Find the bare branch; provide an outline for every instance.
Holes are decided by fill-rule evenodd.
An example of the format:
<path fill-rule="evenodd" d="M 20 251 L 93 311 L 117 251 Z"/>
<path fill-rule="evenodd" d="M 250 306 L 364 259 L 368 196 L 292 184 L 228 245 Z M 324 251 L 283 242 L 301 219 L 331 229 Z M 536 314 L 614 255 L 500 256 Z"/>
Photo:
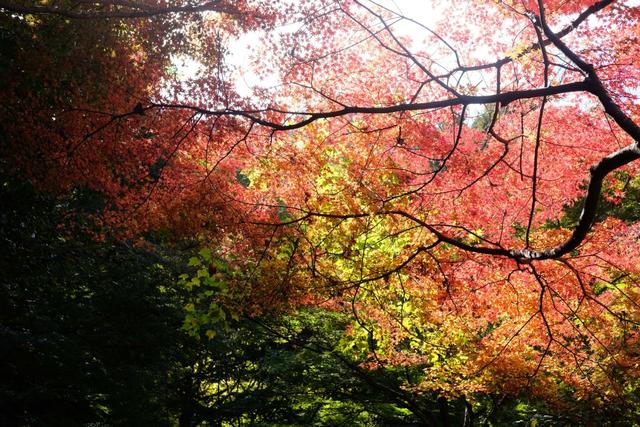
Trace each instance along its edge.
<path fill-rule="evenodd" d="M 104 0 L 103 1 L 79 2 L 93 6 L 90 10 L 76 10 L 40 5 L 25 6 L 11 2 L 0 1 L 0 9 L 17 14 L 46 15 L 55 15 L 71 19 L 87 20 L 104 19 L 137 19 L 177 13 L 197 13 L 207 11 L 212 11 L 232 13 L 237 13 L 234 9 L 221 4 L 221 0 L 213 0 L 198 4 L 191 4 L 161 7 L 157 7 L 138 2 L 126 1 Z M 102 8 L 107 10 L 100 10 Z"/>

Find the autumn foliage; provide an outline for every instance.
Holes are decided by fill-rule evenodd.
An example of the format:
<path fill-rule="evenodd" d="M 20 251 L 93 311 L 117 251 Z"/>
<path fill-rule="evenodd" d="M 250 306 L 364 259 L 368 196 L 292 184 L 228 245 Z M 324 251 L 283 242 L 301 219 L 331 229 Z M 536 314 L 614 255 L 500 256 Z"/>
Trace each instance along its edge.
<path fill-rule="evenodd" d="M 57 194 L 89 189 L 102 197 L 90 231 L 99 240 L 105 233 L 148 248 L 161 236 L 170 240 L 190 239 L 207 248 L 208 275 L 226 286 L 206 296 L 234 316 L 280 313 L 311 305 L 351 315 L 353 320 L 343 352 L 364 358 L 366 367 L 419 366 L 423 376 L 404 385 L 414 393 L 434 392 L 446 398 L 530 394 L 562 409 L 585 403 L 594 407 L 634 408 L 638 399 L 640 351 L 639 163 L 640 9 L 629 1 L 488 0 L 425 2 L 447 19 L 426 23 L 385 3 L 349 0 L 284 1 L 182 2 L 172 11 L 168 2 L 1 2 L 3 32 L 19 40 L 0 59 L 3 74 L 12 76 L 1 89 L 2 169 Z M 242 91 L 238 72 L 250 70 L 259 78 L 280 80 L 275 86 Z M 243 71 L 227 61 L 246 37 L 252 40 Z M 175 65 L 186 57 L 198 64 L 198 71 L 181 76 Z"/>

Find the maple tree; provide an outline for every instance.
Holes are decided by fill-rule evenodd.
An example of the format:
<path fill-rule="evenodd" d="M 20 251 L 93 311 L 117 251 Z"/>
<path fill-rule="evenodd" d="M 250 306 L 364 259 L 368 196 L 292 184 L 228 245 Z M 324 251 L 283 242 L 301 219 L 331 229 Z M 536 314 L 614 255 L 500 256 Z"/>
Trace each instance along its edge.
<path fill-rule="evenodd" d="M 445 399 L 528 392 L 561 408 L 580 403 L 629 408 L 637 403 L 640 307 L 637 211 L 639 142 L 637 57 L 640 10 L 629 1 L 500 1 L 432 2 L 461 25 L 445 20 L 429 26 L 373 1 L 326 1 L 300 2 L 52 2 L 0 2 L 5 32 L 30 46 L 4 44 L 2 68 L 16 77 L 2 91 L 3 168 L 52 191 L 91 190 L 100 194 L 105 205 L 94 218 L 97 238 L 106 230 L 144 246 L 156 234 L 195 239 L 208 249 L 192 262 L 200 272 L 182 277 L 183 285 L 203 288 L 187 319 L 195 334 L 210 319 L 313 305 L 351 314 L 353 321 L 341 351 L 364 359 L 363 367 L 419 366 L 424 374 L 405 386 L 416 393 L 435 392 Z M 253 66 L 260 77 L 277 73 L 282 83 L 241 95 L 225 58 L 230 39 L 260 29 L 263 38 Z M 195 77 L 179 79 L 171 65 L 179 56 L 192 58 L 203 67 Z M 277 30 L 290 20 L 302 23 L 297 31 Z M 35 58 L 33 50 L 49 53 Z"/>

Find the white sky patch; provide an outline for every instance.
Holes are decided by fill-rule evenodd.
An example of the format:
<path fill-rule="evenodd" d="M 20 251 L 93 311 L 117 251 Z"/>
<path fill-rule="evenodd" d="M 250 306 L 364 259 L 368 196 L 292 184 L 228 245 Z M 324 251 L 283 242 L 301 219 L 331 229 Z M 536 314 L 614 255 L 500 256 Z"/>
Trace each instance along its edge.
<path fill-rule="evenodd" d="M 226 65 L 230 68 L 232 74 L 232 78 L 236 83 L 236 89 L 241 96 L 250 96 L 253 90 L 257 88 L 265 89 L 277 86 L 282 83 L 276 69 L 266 73 L 262 70 L 262 75 L 259 75 L 251 63 L 251 56 L 258 54 L 259 48 L 263 44 L 262 39 L 266 36 L 266 32 L 262 31 L 253 31 L 231 40 L 228 44 L 228 50 L 230 53 L 226 56 L 225 61 Z M 280 34 L 296 32 L 301 25 L 300 23 L 293 23 L 279 28 L 274 31 Z"/>
<path fill-rule="evenodd" d="M 260 55 L 261 49 L 268 49 L 262 40 L 268 34 L 264 31 L 253 31 L 228 40 L 225 61 L 230 73 L 225 77 L 234 82 L 238 93 L 242 96 L 251 96 L 255 89 L 265 89 L 274 88 L 282 83 L 277 69 L 269 70 L 261 69 L 259 73 L 251 63 L 253 58 Z M 409 49 L 422 49 L 426 48 L 421 42 L 422 38 L 428 34 L 427 30 L 419 25 L 435 30 L 438 23 L 444 20 L 452 20 L 451 16 L 446 16 L 446 7 L 441 5 L 437 6 L 429 1 L 403 0 L 369 0 L 364 3 L 369 7 L 382 6 L 407 18 L 393 24 L 391 28 L 395 35 L 413 40 L 416 44 Z M 173 60 L 177 79 L 183 81 L 197 77 L 205 67 L 193 59 L 185 57 L 178 57 Z M 475 49 L 474 54 L 476 60 L 487 61 L 493 61 L 499 59 L 495 52 L 491 52 L 487 46 L 487 50 Z M 280 34 L 294 33 L 304 25 L 299 21 L 276 28 L 275 33 Z M 455 66 L 453 54 L 437 59 L 444 69 Z M 480 32 L 480 25 L 473 22 L 464 22 L 465 27 L 473 34 Z M 640 0 L 628 0 L 624 3 L 630 7 L 640 7 Z M 463 25 L 458 21 L 456 25 Z M 470 81 L 471 86 L 476 83 Z M 503 56 L 509 53 L 504 51 Z"/>
<path fill-rule="evenodd" d="M 264 89 L 276 87 L 282 82 L 276 70 L 266 73 L 261 69 L 262 76 L 258 75 L 251 65 L 251 55 L 259 54 L 261 39 L 265 36 L 264 32 L 255 31 L 243 35 L 236 39 L 230 41 L 228 48 L 230 54 L 225 58 L 227 66 L 231 68 L 233 76 L 236 82 L 236 90 L 243 96 L 250 96 L 253 90 L 257 88 Z M 408 17 L 428 27 L 434 26 L 439 20 L 444 19 L 443 8 L 435 9 L 430 2 L 418 2 L 414 0 L 383 0 L 374 2 L 368 2 L 368 6 L 379 5 Z M 416 24 L 404 20 L 394 24 L 392 28 L 395 34 L 402 37 L 411 37 L 417 33 Z M 297 32 L 302 26 L 301 22 L 280 26 L 276 31 L 281 34 Z M 421 34 L 425 29 L 419 29 Z"/>
<path fill-rule="evenodd" d="M 175 78 L 180 81 L 184 81 L 189 80 L 194 78 L 201 73 L 205 69 L 204 65 L 190 57 L 186 56 L 173 56 L 171 59 L 173 70 L 172 70 L 175 74 Z"/>
<path fill-rule="evenodd" d="M 251 96 L 255 89 L 267 89 L 276 87 L 281 84 L 281 79 L 276 69 L 270 71 L 262 69 L 259 73 L 252 64 L 252 57 L 260 54 L 260 49 L 266 49 L 262 40 L 268 34 L 264 31 L 252 31 L 230 39 L 227 43 L 227 54 L 225 58 L 225 63 L 231 73 L 225 77 L 235 82 L 236 91 L 242 96 Z M 433 29 L 439 21 L 446 18 L 443 7 L 434 7 L 434 3 L 411 0 L 378 0 L 366 2 L 367 6 L 372 7 L 380 6 L 402 15 L 427 27 Z M 207 68 L 191 57 L 172 57 L 172 64 L 176 79 L 180 81 L 187 81 L 198 77 Z M 395 35 L 415 40 L 419 45 L 419 38 L 426 34 L 426 30 L 415 23 L 408 20 L 402 20 L 393 24 L 391 28 Z M 295 22 L 290 24 L 280 26 L 275 30 L 276 34 L 294 33 L 302 27 L 302 22 Z M 416 45 L 411 48 L 419 48 L 425 46 Z M 470 24 L 472 31 L 474 25 Z"/>

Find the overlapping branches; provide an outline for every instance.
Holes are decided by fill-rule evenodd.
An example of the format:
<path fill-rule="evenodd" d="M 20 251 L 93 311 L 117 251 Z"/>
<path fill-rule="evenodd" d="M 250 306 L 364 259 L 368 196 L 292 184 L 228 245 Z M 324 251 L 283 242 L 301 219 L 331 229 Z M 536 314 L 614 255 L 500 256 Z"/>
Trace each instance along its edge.
<path fill-rule="evenodd" d="M 327 299 L 343 294 L 359 324 L 372 336 L 374 329 L 358 319 L 359 302 L 367 291 L 370 302 L 410 333 L 394 306 L 376 293 L 393 287 L 402 288 L 401 306 L 405 304 L 403 279 L 418 275 L 422 288 L 434 287 L 452 308 L 448 315 L 457 316 L 462 302 L 498 282 L 511 287 L 516 301 L 525 292 L 533 296 L 512 319 L 511 327 L 484 366 L 489 366 L 538 320 L 543 336 L 531 377 L 535 376 L 555 351 L 572 355 L 581 370 L 584 363 L 594 363 L 608 379 L 610 374 L 595 357 L 575 349 L 573 336 L 613 353 L 592 327 L 579 330 L 575 322 L 583 322 L 581 308 L 590 304 L 624 325 L 634 321 L 601 301 L 586 278 L 590 265 L 579 271 L 573 265 L 595 222 L 607 176 L 640 158 L 640 128 L 609 91 L 600 69 L 589 63 L 584 52 L 572 49 L 564 39 L 592 16 L 612 5 L 614 0 L 603 0 L 593 4 L 557 33 L 550 26 L 542 0 L 536 10 L 516 11 L 535 41 L 511 55 L 490 63 L 464 64 L 460 53 L 442 34 L 406 17 L 364 2 L 338 2 L 309 20 L 338 15 L 360 32 L 356 41 L 318 46 L 319 52 L 291 52 L 284 69 L 293 76 L 282 87 L 284 101 L 236 99 L 223 107 L 177 101 L 145 100 L 123 114 L 107 115 L 104 124 L 85 134 L 70 156 L 87 147 L 109 129 L 124 122 L 165 120 L 165 151 L 148 159 L 150 167 L 141 166 L 149 193 L 135 206 L 138 210 L 160 192 L 165 179 L 172 174 L 170 162 L 183 158 L 183 166 L 192 167 L 189 181 L 166 187 L 177 196 L 200 179 L 205 190 L 193 197 L 195 210 L 216 196 L 233 206 L 233 218 L 223 225 L 240 224 L 260 249 L 248 251 L 253 262 L 244 277 L 247 283 L 262 280 L 262 269 L 271 283 L 271 300 L 286 299 L 297 272 L 306 268 L 302 282 L 310 280 Z M 572 229 L 541 244 L 535 240 L 539 229 L 538 210 L 544 203 L 544 184 L 550 174 L 541 167 L 548 140 L 545 127 L 556 98 L 569 99 L 578 94 L 596 104 L 632 143 L 623 148 L 599 146 L 591 162 L 580 215 Z M 385 60 L 402 63 L 406 86 L 401 96 L 351 98 L 314 81 L 320 59 L 345 56 L 365 42 L 381 51 Z M 289 190 L 285 184 L 269 193 L 269 184 L 299 178 L 285 175 L 306 162 L 310 151 L 287 151 L 307 129 L 311 137 L 300 146 L 322 145 L 323 132 L 338 136 L 336 146 L 350 138 L 368 153 L 353 171 L 342 168 L 340 179 L 355 181 L 351 192 L 341 199 L 343 188 L 313 195 L 291 194 L 316 188 L 291 185 L 290 199 L 279 200 L 278 190 Z M 486 237 L 481 228 L 495 226 L 479 215 L 480 230 L 460 223 L 457 216 L 439 217 L 418 201 L 424 193 L 457 197 L 479 185 L 511 191 L 507 180 L 491 183 L 501 165 L 523 185 L 517 190 L 526 197 L 520 217 L 496 210 L 490 218 L 498 223 Z M 0 4 L 0 8 L 13 13 L 51 14 L 76 19 L 149 17 L 158 14 L 221 10 L 221 1 L 157 8 L 131 1 L 77 2 L 77 7 L 65 10 L 49 5 L 15 6 Z M 465 182 L 442 186 L 463 150 L 474 106 L 486 107 L 487 120 L 475 129 L 473 158 L 493 143 L 490 162 L 469 161 Z M 448 68 L 413 47 L 396 33 L 395 23 L 408 21 L 430 33 L 454 59 Z M 263 194 L 251 194 L 243 162 L 258 164 L 266 170 L 278 163 L 253 152 L 271 153 L 298 165 L 271 175 Z M 451 138 L 445 136 L 445 126 L 432 126 L 438 135 L 426 155 L 413 146 L 411 124 L 416 140 L 427 127 L 414 118 L 427 113 L 439 118 L 450 112 L 447 123 Z M 454 264 L 466 262 L 491 270 L 504 261 L 502 270 L 477 281 L 475 271 L 467 271 L 469 286 L 456 282 Z M 377 194 L 363 176 L 377 167 L 386 180 Z M 487 80 L 479 92 L 464 87 L 459 83 L 472 72 Z M 522 237 L 501 238 L 513 219 L 524 218 Z M 403 153 L 403 164 L 378 162 L 376 157 L 393 152 Z M 532 61 L 534 70 L 524 77 L 518 74 L 519 61 Z M 531 171 L 522 166 L 527 137 L 531 147 Z M 529 275 L 529 289 L 510 280 L 521 272 Z M 509 164 L 510 147 L 520 145 L 520 157 Z M 552 274 L 555 264 L 571 273 L 559 279 Z M 343 70 L 330 75 L 329 83 L 350 76 Z M 564 282 L 570 282 L 575 290 L 569 299 L 563 293 Z M 214 215 L 208 211 L 194 221 L 205 223 Z M 371 249 L 382 242 L 388 243 L 387 252 Z M 311 175 L 324 172 L 323 165 L 308 169 Z M 526 136 L 525 117 L 531 113 L 530 131 Z M 377 363 L 384 363 L 374 347 L 371 351 Z M 570 328 L 567 339 L 559 332 L 560 326 Z M 202 210 L 215 211 L 220 205 L 212 203 Z M 393 241 L 397 236 L 413 240 L 407 243 Z M 520 119 L 509 128 L 506 117 Z M 212 184 L 226 163 L 219 184 Z M 286 107 L 303 98 L 302 107 Z M 386 146 L 377 150 L 377 143 L 386 138 Z M 557 69 L 563 69 L 563 78 L 555 79 Z M 632 305 L 636 301 L 616 288 Z M 590 145 L 578 138 L 575 147 Z M 549 241 L 561 243 L 541 249 Z M 366 83 L 355 89 L 368 91 Z M 122 179 L 127 191 L 132 183 Z M 616 272 L 624 268 L 605 266 Z M 341 152 L 330 161 L 340 161 Z M 455 211 L 455 202 L 445 207 Z"/>
<path fill-rule="evenodd" d="M 49 4 L 40 3 L 32 4 L 25 4 L 13 1 L 0 1 L 0 9 L 17 14 L 46 15 L 57 15 L 65 18 L 86 20 L 107 19 L 133 19 L 148 18 L 161 15 L 167 15 L 179 13 L 197 13 L 209 11 L 232 13 L 238 13 L 235 9 L 220 0 L 216 0 L 201 2 L 187 2 L 183 4 L 167 5 L 159 5 L 146 1 L 110 0 L 97 1 L 85 0 L 75 0 L 71 6 L 64 4 L 58 6 L 53 2 Z"/>
<path fill-rule="evenodd" d="M 463 65 L 457 58 L 457 66 L 442 76 L 437 76 L 395 36 L 391 27 L 380 14 L 356 1 L 383 26 L 381 30 L 370 29 L 368 25 L 343 9 L 345 13 L 379 43 L 381 48 L 409 60 L 425 73 L 428 82 L 438 84 L 450 97 L 415 103 L 415 97 L 409 102 L 383 106 L 343 105 L 339 109 L 320 111 L 302 111 L 274 108 L 254 109 L 227 109 L 214 110 L 192 105 L 161 102 L 151 103 L 145 106 L 144 110 L 167 109 L 188 110 L 201 115 L 218 117 L 229 116 L 238 117 L 276 132 L 285 132 L 303 128 L 316 122 L 357 115 L 386 115 L 397 113 L 431 111 L 446 108 L 494 104 L 494 113 L 487 133 L 507 147 L 508 141 L 495 132 L 499 109 L 504 108 L 516 101 L 538 99 L 546 100 L 556 95 L 575 93 L 588 93 L 597 98 L 605 111 L 626 134 L 636 142 L 614 151 L 591 166 L 589 180 L 581 215 L 570 237 L 564 242 L 556 246 L 542 250 L 530 250 L 529 237 L 536 205 L 536 184 L 539 179 L 538 172 L 534 166 L 532 181 L 532 201 L 524 248 L 510 248 L 470 245 L 447 235 L 410 213 L 398 211 L 390 212 L 382 208 L 373 213 L 346 212 L 342 217 L 351 218 L 369 215 L 402 215 L 427 228 L 442 242 L 446 242 L 466 251 L 508 257 L 521 262 L 559 258 L 577 248 L 585 239 L 594 221 L 604 179 L 612 172 L 640 158 L 640 128 L 614 101 L 600 79 L 596 70 L 563 42 L 563 38 L 592 15 L 612 4 L 613 0 L 604 0 L 595 3 L 582 12 L 567 27 L 556 33 L 546 23 L 544 5 L 539 1 L 539 13 L 527 11 L 538 36 L 538 41 L 525 49 L 514 58 L 506 57 L 492 63 L 470 66 Z M 543 59 L 544 79 L 539 87 L 502 91 L 500 70 L 507 64 L 520 57 L 536 50 L 541 52 Z M 445 80 L 457 73 L 465 73 L 493 68 L 497 71 L 495 94 L 469 95 L 459 93 L 456 88 Z M 547 47 L 556 49 L 582 73 L 585 79 L 561 84 L 550 84 L 548 76 L 551 65 Z M 541 106 L 539 114 L 535 147 L 538 152 L 543 124 L 544 110 Z M 314 216 L 324 216 L 323 212 L 306 212 L 298 220 Z M 390 42 L 383 41 L 381 37 L 385 31 L 390 37 Z M 459 57 L 458 53 L 447 43 L 447 47 Z M 268 117 L 281 116 L 283 120 L 275 120 Z"/>

